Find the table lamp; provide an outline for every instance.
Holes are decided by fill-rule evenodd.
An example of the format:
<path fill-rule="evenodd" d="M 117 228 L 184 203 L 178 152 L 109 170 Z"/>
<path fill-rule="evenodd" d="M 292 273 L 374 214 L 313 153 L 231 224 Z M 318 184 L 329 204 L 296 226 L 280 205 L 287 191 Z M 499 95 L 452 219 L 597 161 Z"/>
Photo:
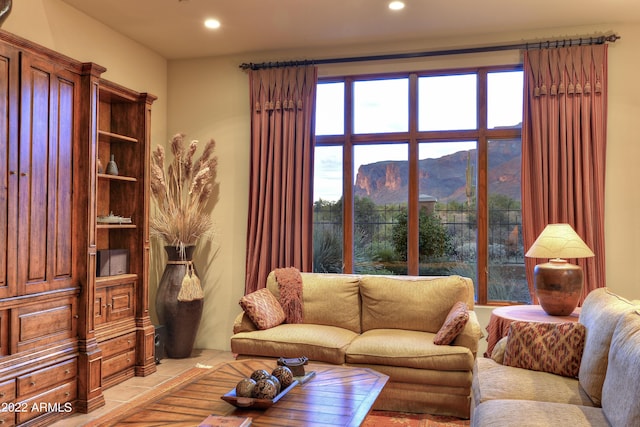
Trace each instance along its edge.
<path fill-rule="evenodd" d="M 547 314 L 557 316 L 566 316 L 571 314 L 575 309 L 581 297 L 583 285 L 583 272 L 580 266 L 568 263 L 566 259 L 594 257 L 594 253 L 590 249 L 570 225 L 562 224 L 548 224 L 524 256 L 531 258 L 548 258 L 549 262 L 536 265 L 534 269 L 534 286 L 536 294 L 542 307 Z"/>

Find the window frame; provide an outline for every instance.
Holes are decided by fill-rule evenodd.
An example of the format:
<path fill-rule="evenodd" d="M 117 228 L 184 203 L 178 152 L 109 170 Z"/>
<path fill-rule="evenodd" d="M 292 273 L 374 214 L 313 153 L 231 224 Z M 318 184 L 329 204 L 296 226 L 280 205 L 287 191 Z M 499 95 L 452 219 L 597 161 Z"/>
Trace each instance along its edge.
<path fill-rule="evenodd" d="M 344 82 L 344 135 L 315 135 L 315 146 L 342 146 L 343 165 L 343 273 L 350 273 L 354 272 L 354 193 L 353 189 L 354 175 L 354 147 L 358 145 L 407 143 L 409 164 L 408 212 L 409 216 L 408 228 L 407 271 L 409 275 L 418 275 L 419 269 L 418 239 L 419 235 L 419 187 L 418 182 L 419 164 L 419 144 L 426 142 L 440 142 L 477 141 L 476 177 L 477 217 L 477 304 L 504 305 L 507 301 L 488 301 L 489 260 L 488 247 L 489 240 L 488 195 L 488 144 L 489 140 L 522 139 L 522 127 L 503 127 L 492 129 L 487 128 L 488 109 L 487 78 L 489 73 L 500 72 L 523 71 L 523 64 L 490 66 L 420 71 L 350 75 L 319 78 L 318 84 Z M 426 77 L 465 74 L 477 73 L 477 128 L 468 130 L 418 131 L 418 78 Z M 353 100 L 353 83 L 356 81 L 395 78 L 409 78 L 409 123 L 407 132 L 392 132 L 372 134 L 355 134 L 353 130 L 354 105 Z"/>

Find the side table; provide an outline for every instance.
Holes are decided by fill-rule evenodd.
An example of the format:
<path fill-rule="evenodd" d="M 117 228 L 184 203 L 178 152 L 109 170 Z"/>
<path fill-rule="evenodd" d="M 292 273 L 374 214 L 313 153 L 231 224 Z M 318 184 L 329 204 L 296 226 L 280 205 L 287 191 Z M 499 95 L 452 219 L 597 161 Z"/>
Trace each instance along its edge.
<path fill-rule="evenodd" d="M 487 349 L 483 356 L 490 357 L 494 347 L 499 340 L 508 334 L 510 325 L 514 321 L 545 322 L 557 323 L 568 322 L 577 322 L 579 318 L 580 307 L 576 308 L 573 313 L 567 316 L 552 316 L 546 313 L 540 305 L 515 305 L 511 306 L 505 306 L 494 309 L 490 317 L 489 323 L 487 327 Z"/>

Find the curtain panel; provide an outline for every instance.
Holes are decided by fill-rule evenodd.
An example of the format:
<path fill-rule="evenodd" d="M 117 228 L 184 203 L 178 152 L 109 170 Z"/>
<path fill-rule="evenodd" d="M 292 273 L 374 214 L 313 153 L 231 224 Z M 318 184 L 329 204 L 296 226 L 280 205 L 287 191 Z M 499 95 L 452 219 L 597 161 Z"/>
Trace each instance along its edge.
<path fill-rule="evenodd" d="M 569 223 L 595 254 L 594 258 L 575 260 L 584 270 L 582 301 L 591 290 L 605 286 L 604 204 L 607 100 L 607 44 L 530 50 L 524 52 L 524 116 L 522 136 L 522 184 L 523 240 L 526 251 L 548 223 Z M 537 303 L 533 287 L 533 269 L 538 260 L 525 258 L 529 289 L 533 300 Z"/>
<path fill-rule="evenodd" d="M 266 277 L 272 269 L 284 267 L 295 267 L 302 271 L 312 271 L 312 234 L 313 208 L 312 204 L 315 103 L 317 79 L 317 67 L 312 66 L 249 70 L 251 119 L 251 150 L 249 204 L 248 216 L 245 295 L 266 286 Z"/>

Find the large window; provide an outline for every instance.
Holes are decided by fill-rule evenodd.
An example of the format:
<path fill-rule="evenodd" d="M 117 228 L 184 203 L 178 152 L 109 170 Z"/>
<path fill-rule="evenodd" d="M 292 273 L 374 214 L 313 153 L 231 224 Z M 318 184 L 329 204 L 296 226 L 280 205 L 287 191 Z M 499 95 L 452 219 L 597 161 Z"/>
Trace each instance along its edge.
<path fill-rule="evenodd" d="M 478 303 L 505 302 L 530 302 L 525 276 L 521 231 L 520 182 L 523 73 L 518 67 L 368 76 L 351 76 L 319 81 L 317 94 L 314 194 L 314 270 L 321 272 L 433 275 L 459 274 L 472 278 L 476 285 Z"/>

